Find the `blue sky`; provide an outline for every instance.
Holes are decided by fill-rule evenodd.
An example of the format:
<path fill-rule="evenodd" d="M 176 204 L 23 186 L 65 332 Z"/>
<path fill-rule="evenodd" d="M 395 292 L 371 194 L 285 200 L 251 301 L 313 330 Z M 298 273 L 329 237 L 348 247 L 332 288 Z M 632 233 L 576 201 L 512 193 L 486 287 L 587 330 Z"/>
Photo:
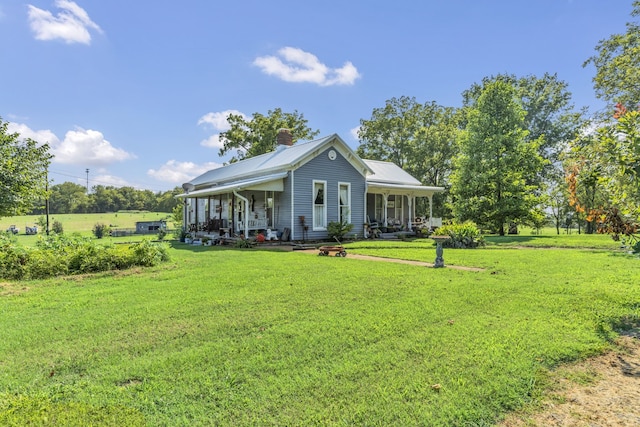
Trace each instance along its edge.
<path fill-rule="evenodd" d="M 484 77 L 506 72 L 520 76 L 553 73 L 568 83 L 576 108 L 587 106 L 592 113 L 604 107 L 595 97 L 592 86 L 593 67 L 582 68 L 582 63 L 593 54 L 597 41 L 625 31 L 625 23 L 631 20 L 631 0 L 453 0 L 335 1 L 193 0 L 177 1 L 85 0 L 44 0 L 40 1 L 0 0 L 0 117 L 10 123 L 10 130 L 51 145 L 54 159 L 49 171 L 54 184 L 69 181 L 85 185 L 88 167 L 90 186 L 101 184 L 165 191 L 227 161 L 218 156 L 218 134 L 225 129 L 225 116 L 230 110 L 249 116 L 277 108 L 302 113 L 312 128 L 320 130 L 320 136 L 338 133 L 354 150 L 359 145 L 354 132 L 361 119 L 370 119 L 373 108 L 382 107 L 391 97 L 412 96 L 420 102 L 434 101 L 445 106 L 461 106 L 461 93 Z"/>

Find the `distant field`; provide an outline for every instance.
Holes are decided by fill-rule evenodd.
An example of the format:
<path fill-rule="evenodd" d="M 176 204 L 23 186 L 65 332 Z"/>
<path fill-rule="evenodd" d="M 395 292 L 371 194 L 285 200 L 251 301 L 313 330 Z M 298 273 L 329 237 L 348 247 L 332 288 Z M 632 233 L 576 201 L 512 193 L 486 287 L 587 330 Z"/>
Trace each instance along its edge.
<path fill-rule="evenodd" d="M 165 219 L 171 221 L 171 213 L 145 212 L 127 212 L 105 213 L 73 214 L 54 214 L 49 216 L 50 228 L 55 220 L 62 223 L 65 232 L 71 232 L 90 233 L 96 223 L 100 223 L 110 225 L 114 228 L 134 228 L 137 221 L 148 221 Z M 25 233 L 26 226 L 33 226 L 42 215 L 27 215 L 25 216 L 20 216 L 0 218 L 0 230 L 4 231 L 11 225 L 16 225 L 20 230 L 21 235 Z M 174 223 L 168 221 L 168 227 L 172 228 Z"/>

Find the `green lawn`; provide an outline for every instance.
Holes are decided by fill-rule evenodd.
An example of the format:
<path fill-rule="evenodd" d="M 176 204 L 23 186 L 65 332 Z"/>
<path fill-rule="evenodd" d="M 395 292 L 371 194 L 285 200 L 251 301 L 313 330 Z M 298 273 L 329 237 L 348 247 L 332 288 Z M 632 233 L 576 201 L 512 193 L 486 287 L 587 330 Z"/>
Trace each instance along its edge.
<path fill-rule="evenodd" d="M 612 248 L 610 242 L 583 235 L 582 244 L 566 235 L 557 240 L 526 236 L 527 243 L 547 249 L 523 248 L 525 242 L 491 237 L 488 248 L 475 250 L 444 250 L 445 264 L 483 267 L 481 272 L 431 268 L 298 253 L 173 245 L 171 262 L 160 267 L 74 278 L 0 284 L 0 425 L 137 425 L 384 425 L 473 426 L 490 425 L 508 411 L 533 402 L 544 390 L 545 371 L 561 363 L 577 360 L 611 348 L 616 328 L 640 318 L 640 261 Z M 353 242 L 347 252 L 432 261 L 436 251 L 430 239 L 411 242 Z"/>
<path fill-rule="evenodd" d="M 101 213 L 75 214 L 58 214 L 50 215 L 49 222 L 52 231 L 54 221 L 58 221 L 62 224 L 64 233 L 77 233 L 87 236 L 91 236 L 94 225 L 99 223 L 116 228 L 135 228 L 136 221 L 144 221 L 167 220 L 168 229 L 173 229 L 171 214 L 167 213 L 138 211 L 140 212 L 127 211 L 125 212 Z M 10 225 L 16 225 L 20 231 L 16 236 L 19 243 L 26 246 L 33 246 L 37 241 L 38 235 L 25 235 L 26 226 L 33 227 L 42 215 L 25 215 L 0 218 L 0 232 L 7 230 Z M 140 235 L 111 238 L 107 236 L 103 241 L 116 243 L 132 241 L 137 241 L 146 236 Z M 39 227 L 39 235 L 45 235 L 46 229 Z"/>
<path fill-rule="evenodd" d="M 166 219 L 171 215 L 167 213 L 149 212 L 128 212 L 100 213 L 76 214 L 51 214 L 49 218 L 51 228 L 54 221 L 59 221 L 63 226 L 65 232 L 70 232 L 90 233 L 96 223 L 100 223 L 113 226 L 115 228 L 135 228 L 136 221 L 150 221 Z M 25 233 L 25 227 L 35 225 L 37 220 L 45 215 L 23 215 L 25 216 L 4 217 L 0 219 L 0 231 L 4 231 L 12 224 L 19 227 L 21 235 Z M 39 229 L 41 233 L 46 230 Z M 172 224 L 168 224 L 170 228 Z"/>

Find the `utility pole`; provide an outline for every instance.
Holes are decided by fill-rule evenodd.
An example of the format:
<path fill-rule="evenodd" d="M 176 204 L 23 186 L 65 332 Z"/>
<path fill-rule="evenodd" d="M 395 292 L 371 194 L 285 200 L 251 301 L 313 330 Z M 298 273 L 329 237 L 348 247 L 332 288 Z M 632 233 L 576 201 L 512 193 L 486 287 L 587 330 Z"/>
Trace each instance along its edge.
<path fill-rule="evenodd" d="M 45 203 L 46 221 L 46 235 L 49 236 L 50 234 L 49 212 L 49 196 L 48 189 L 49 191 L 48 180 L 48 167 L 47 165 L 46 174 L 46 179 L 45 186 L 46 194 L 47 194 Z"/>
<path fill-rule="evenodd" d="M 86 189 L 88 195 L 89 193 L 89 168 L 86 168 Z"/>

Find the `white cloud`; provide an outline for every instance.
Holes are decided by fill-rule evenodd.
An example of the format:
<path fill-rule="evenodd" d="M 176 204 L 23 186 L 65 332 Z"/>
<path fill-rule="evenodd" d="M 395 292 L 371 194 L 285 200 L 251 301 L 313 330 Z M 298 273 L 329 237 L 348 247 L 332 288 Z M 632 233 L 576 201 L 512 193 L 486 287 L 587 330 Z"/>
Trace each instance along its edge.
<path fill-rule="evenodd" d="M 189 181 L 195 177 L 200 175 L 208 171 L 222 166 L 220 163 L 209 162 L 202 164 L 198 164 L 191 162 L 181 162 L 174 160 L 170 160 L 157 169 L 149 169 L 147 172 L 148 175 L 160 181 L 176 184 L 181 184 Z"/>
<path fill-rule="evenodd" d="M 230 127 L 227 121 L 228 116 L 232 114 L 241 116 L 243 119 L 247 119 L 247 116 L 241 112 L 237 110 L 227 110 L 220 112 L 210 112 L 201 117 L 198 122 L 198 125 L 208 124 L 214 127 L 214 129 L 221 131 L 227 131 Z"/>
<path fill-rule="evenodd" d="M 223 147 L 223 143 L 220 139 L 220 134 L 214 134 L 200 142 L 200 145 L 210 148 L 214 148 L 219 149 Z"/>
<path fill-rule="evenodd" d="M 63 39 L 67 44 L 76 43 L 80 43 L 90 45 L 91 39 L 90 28 L 102 34 L 102 29 L 95 23 L 91 20 L 85 10 L 78 6 L 75 2 L 67 0 L 56 0 L 55 5 L 61 11 L 55 16 L 49 11 L 41 9 L 29 4 L 29 9 L 28 16 L 31 29 L 34 33 L 37 40 L 46 40 Z"/>
<path fill-rule="evenodd" d="M 65 137 L 62 141 L 50 130 L 42 130 L 34 131 L 24 124 L 11 123 L 7 126 L 10 133 L 19 133 L 22 138 L 30 138 L 41 143 L 49 143 L 50 151 L 54 156 L 52 163 L 80 165 L 84 167 L 91 166 L 105 166 L 114 163 L 136 158 L 134 154 L 113 146 L 110 142 L 106 140 L 101 132 L 93 130 L 87 130 L 80 128 L 66 133 Z"/>
<path fill-rule="evenodd" d="M 57 136 L 53 132 L 49 130 L 45 130 L 35 131 L 29 128 L 27 125 L 10 122 L 7 127 L 8 133 L 18 133 L 22 139 L 29 138 L 41 144 L 48 143 L 51 147 L 56 145 L 60 142 Z"/>
<path fill-rule="evenodd" d="M 241 116 L 244 120 L 248 118 L 245 114 L 237 110 L 227 110 L 220 112 L 210 112 L 201 117 L 198 121 L 198 125 L 209 125 L 219 132 L 223 132 L 230 129 L 230 127 L 227 121 L 228 116 L 232 114 Z M 220 140 L 220 135 L 217 133 L 201 141 L 200 145 L 211 148 L 222 148 L 222 144 Z"/>
<path fill-rule="evenodd" d="M 322 63 L 319 60 L 315 55 L 297 48 L 289 47 L 283 47 L 278 52 L 278 56 L 269 56 L 259 57 L 254 60 L 253 64 L 259 67 L 266 74 L 275 76 L 287 82 L 301 82 L 314 83 L 321 86 L 342 85 L 353 85 L 360 75 L 357 69 L 352 63 L 348 61 L 340 68 L 333 69 Z"/>
<path fill-rule="evenodd" d="M 106 140 L 101 132 L 93 130 L 87 130 L 79 128 L 75 130 L 67 132 L 64 139 L 61 143 L 52 146 L 52 151 L 55 156 L 54 162 L 66 164 L 75 164 L 91 166 L 102 166 L 135 158 L 135 155 L 119 148 L 114 147 L 110 142 Z"/>
<path fill-rule="evenodd" d="M 360 126 L 358 126 L 356 127 L 351 129 L 350 132 L 351 136 L 356 140 L 359 140 L 358 132 L 360 131 Z"/>

